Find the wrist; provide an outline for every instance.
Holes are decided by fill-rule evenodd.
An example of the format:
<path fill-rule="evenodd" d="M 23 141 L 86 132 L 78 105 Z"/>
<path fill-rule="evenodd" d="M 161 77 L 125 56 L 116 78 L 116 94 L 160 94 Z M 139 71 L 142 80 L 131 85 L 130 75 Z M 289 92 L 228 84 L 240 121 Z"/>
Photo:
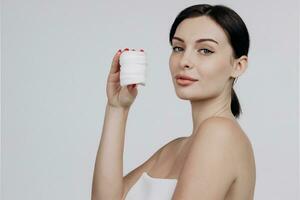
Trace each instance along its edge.
<path fill-rule="evenodd" d="M 111 105 L 110 105 L 108 102 L 106 106 L 107 108 L 108 109 L 114 111 L 120 112 L 124 112 L 128 113 L 130 108 L 130 107 L 115 106 Z"/>

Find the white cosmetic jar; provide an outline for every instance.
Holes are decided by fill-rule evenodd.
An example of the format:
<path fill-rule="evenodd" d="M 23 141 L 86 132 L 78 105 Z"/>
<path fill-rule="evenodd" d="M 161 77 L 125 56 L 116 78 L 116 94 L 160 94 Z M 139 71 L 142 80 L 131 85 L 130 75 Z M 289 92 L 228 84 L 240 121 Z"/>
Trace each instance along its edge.
<path fill-rule="evenodd" d="M 120 69 L 120 82 L 121 86 L 123 86 L 131 84 L 139 84 L 145 86 L 146 78 L 146 71 L 147 63 L 146 56 L 145 52 L 141 51 L 134 51 L 128 50 L 121 53 L 119 61 L 121 66 Z"/>

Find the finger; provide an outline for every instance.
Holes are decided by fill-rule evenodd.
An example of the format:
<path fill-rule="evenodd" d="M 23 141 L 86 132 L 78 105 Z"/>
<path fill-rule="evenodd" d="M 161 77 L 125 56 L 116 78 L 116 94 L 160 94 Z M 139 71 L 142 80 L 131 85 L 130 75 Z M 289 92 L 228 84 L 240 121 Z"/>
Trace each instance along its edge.
<path fill-rule="evenodd" d="M 127 89 L 130 90 L 132 89 L 132 85 L 127 85 Z"/>
<path fill-rule="evenodd" d="M 116 53 L 115 54 L 113 58 L 111 66 L 110 73 L 115 73 L 119 71 L 120 71 L 119 56 L 120 58 L 121 51 L 119 51 Z"/>
<path fill-rule="evenodd" d="M 137 85 L 135 84 L 131 85 L 130 84 L 130 88 L 129 86 L 128 91 L 131 95 L 136 96 L 138 91 L 137 89 Z"/>
<path fill-rule="evenodd" d="M 132 90 L 133 89 L 135 84 L 129 84 L 131 85 L 127 85 L 128 90 Z"/>

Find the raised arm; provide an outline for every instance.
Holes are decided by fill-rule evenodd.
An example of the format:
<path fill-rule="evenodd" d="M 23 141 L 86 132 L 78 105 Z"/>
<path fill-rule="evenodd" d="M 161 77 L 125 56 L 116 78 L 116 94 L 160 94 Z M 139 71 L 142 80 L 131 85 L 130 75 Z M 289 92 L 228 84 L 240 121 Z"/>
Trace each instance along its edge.
<path fill-rule="evenodd" d="M 119 200 L 122 198 L 124 185 L 123 184 L 123 161 L 124 143 L 126 123 L 130 107 L 137 95 L 137 88 L 132 85 L 121 87 L 120 84 L 120 72 L 119 57 L 122 52 L 117 52 L 113 59 L 107 82 L 107 86 L 106 90 L 108 99 L 106 106 L 104 121 L 101 138 L 95 162 L 93 178 L 91 200 Z"/>

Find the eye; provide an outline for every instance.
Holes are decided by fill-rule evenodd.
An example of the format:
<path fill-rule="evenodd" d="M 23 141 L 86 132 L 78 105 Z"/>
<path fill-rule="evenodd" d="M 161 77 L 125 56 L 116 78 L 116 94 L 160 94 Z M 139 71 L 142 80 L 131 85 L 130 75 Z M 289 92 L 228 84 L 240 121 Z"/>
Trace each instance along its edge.
<path fill-rule="evenodd" d="M 201 50 L 199 51 L 204 50 L 205 53 L 203 54 L 212 54 L 214 52 L 212 51 L 211 51 L 205 48 L 201 49 L 199 49 Z"/>
<path fill-rule="evenodd" d="M 183 48 L 179 47 L 176 46 L 172 48 L 174 52 L 178 52 L 176 50 L 177 48 L 181 49 Z"/>

